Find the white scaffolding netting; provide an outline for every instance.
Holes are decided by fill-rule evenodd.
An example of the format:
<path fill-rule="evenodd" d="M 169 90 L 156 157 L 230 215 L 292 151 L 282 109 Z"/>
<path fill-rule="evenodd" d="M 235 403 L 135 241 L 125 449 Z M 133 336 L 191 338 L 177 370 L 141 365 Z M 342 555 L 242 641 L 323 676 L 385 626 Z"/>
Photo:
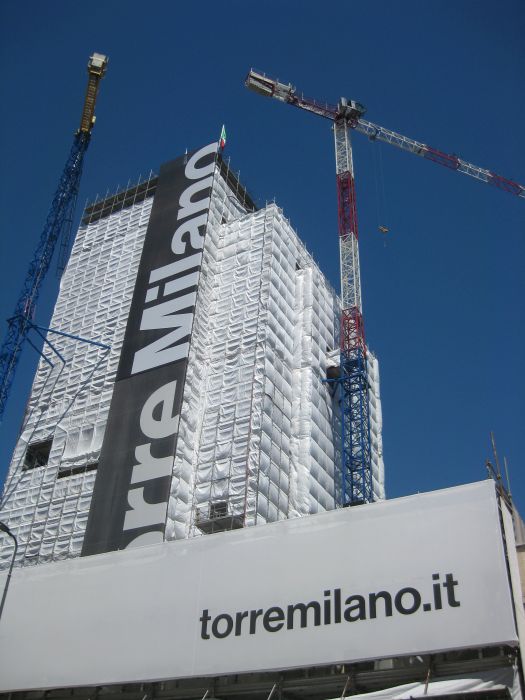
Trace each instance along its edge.
<path fill-rule="evenodd" d="M 49 347 L 45 347 L 44 356 L 53 366 L 43 359 L 39 362 L 26 410 L 22 432 L 15 449 L 3 496 L 1 519 L 7 521 L 19 541 L 18 561 L 28 564 L 78 555 L 82 546 L 96 473 L 96 467 L 104 432 L 140 255 L 152 205 L 152 197 L 117 211 L 79 228 L 61 284 L 50 327 L 83 339 L 104 343 L 110 350 L 70 338 L 48 334 L 48 339 L 64 361 Z M 45 465 L 27 469 L 27 446 L 50 443 L 50 451 Z M 0 564 L 6 564 L 12 554 L 5 546 L 0 553 Z"/>
<path fill-rule="evenodd" d="M 218 519 L 228 528 L 267 522 L 335 507 L 334 414 L 329 387 L 325 384 L 326 353 L 336 345 L 337 298 L 277 206 L 271 205 L 255 214 L 244 215 L 218 227 L 209 227 L 203 268 L 216 271 L 200 284 L 188 374 L 176 458 L 167 532 L 168 538 L 198 534 L 210 520 Z M 206 305 L 206 323 L 197 323 L 202 317 Z"/>

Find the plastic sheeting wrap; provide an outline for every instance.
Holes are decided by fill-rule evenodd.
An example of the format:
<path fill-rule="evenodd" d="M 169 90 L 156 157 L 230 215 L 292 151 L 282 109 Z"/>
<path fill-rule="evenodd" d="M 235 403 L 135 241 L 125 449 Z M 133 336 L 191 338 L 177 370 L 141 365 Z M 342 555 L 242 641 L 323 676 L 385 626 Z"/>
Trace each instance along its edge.
<path fill-rule="evenodd" d="M 230 176 L 217 168 L 214 178 L 173 472 L 165 533 L 167 539 L 190 537 L 219 529 L 228 529 L 333 509 L 340 496 L 340 418 L 338 402 L 330 385 L 324 382 L 327 366 L 337 354 L 339 299 L 275 203 L 253 214 L 246 210 Z M 143 242 L 150 216 L 155 180 L 135 188 L 141 195 L 120 209 L 107 205 L 119 197 L 102 201 L 100 216 L 79 227 L 50 327 L 111 346 L 110 350 L 59 336 L 48 337 L 65 360 L 65 364 L 47 347 L 44 354 L 55 366 L 39 362 L 22 431 L 13 456 L 0 517 L 9 524 L 19 541 L 18 563 L 27 564 L 80 555 L 110 402 Z M 369 368 L 374 490 L 377 497 L 384 497 L 378 361 L 370 354 Z M 27 447 L 49 440 L 51 448 L 46 465 L 23 469 Z M 12 550 L 7 544 L 0 552 L 0 567 L 9 565 Z"/>
<path fill-rule="evenodd" d="M 50 328 L 111 346 L 110 350 L 65 337 L 49 334 L 48 339 L 64 359 L 65 363 L 47 346 L 43 353 L 53 367 L 43 360 L 39 363 L 26 409 L 21 436 L 15 449 L 4 492 L 1 519 L 9 524 L 19 543 L 18 562 L 29 564 L 80 555 L 96 473 L 96 466 L 103 437 L 138 264 L 152 204 L 152 197 L 80 227 L 61 281 L 59 295 L 50 324 Z M 51 440 L 52 444 L 46 466 L 23 469 L 27 446 Z M 10 562 L 12 550 L 6 545 L 0 552 L 0 565 Z"/>
<path fill-rule="evenodd" d="M 336 344 L 337 298 L 277 206 L 271 205 L 261 211 L 215 226 L 214 207 L 207 235 L 203 267 L 208 273 L 206 280 L 201 279 L 185 393 L 168 518 L 167 538 L 194 536 L 206 530 L 202 524 L 216 521 L 218 529 L 263 523 L 335 507 L 334 413 L 328 385 L 324 384 L 326 352 Z"/>
<path fill-rule="evenodd" d="M 165 535 L 167 539 L 186 537 L 190 534 L 190 525 L 195 509 L 195 496 L 198 485 L 196 475 L 198 468 L 198 446 L 203 435 L 210 425 L 210 420 L 217 422 L 217 414 L 205 423 L 204 407 L 210 398 L 206 395 L 210 372 L 210 346 L 216 342 L 212 329 L 217 307 L 217 279 L 229 272 L 223 269 L 220 259 L 220 232 L 227 222 L 247 212 L 217 170 L 214 178 L 199 286 L 190 349 L 179 428 Z M 219 389 L 216 378 L 211 390 L 211 396 Z M 235 403 L 236 398 L 231 391 L 228 397 Z M 223 434 L 222 455 L 226 452 Z M 224 471 L 225 456 L 219 468 Z M 219 483 L 215 490 L 221 488 Z"/>
<path fill-rule="evenodd" d="M 409 700 L 413 698 L 438 697 L 442 698 L 447 696 L 456 697 L 471 693 L 488 697 L 495 691 L 507 691 L 513 700 L 521 700 L 522 696 L 519 679 L 519 673 L 517 667 L 507 667 L 486 671 L 481 671 L 466 673 L 462 676 L 457 676 L 434 679 L 427 683 L 416 681 L 368 693 L 354 695 L 350 696 L 356 700 Z M 339 700 L 339 697 L 332 699 Z"/>
<path fill-rule="evenodd" d="M 380 395 L 379 370 L 379 364 L 375 355 L 369 350 L 367 354 L 367 368 L 369 383 L 370 430 L 372 471 L 373 491 L 376 499 L 385 499 L 383 448 L 382 439 L 382 413 Z"/>

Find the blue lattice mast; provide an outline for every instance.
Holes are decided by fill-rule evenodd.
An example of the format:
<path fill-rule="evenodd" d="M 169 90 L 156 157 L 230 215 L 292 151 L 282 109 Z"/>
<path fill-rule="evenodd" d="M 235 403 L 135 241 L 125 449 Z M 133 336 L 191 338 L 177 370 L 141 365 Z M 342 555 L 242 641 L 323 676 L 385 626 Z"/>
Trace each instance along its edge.
<path fill-rule="evenodd" d="M 37 302 L 43 282 L 50 266 L 57 243 L 70 225 L 72 220 L 82 172 L 84 156 L 89 144 L 95 119 L 94 112 L 100 81 L 105 74 L 108 58 L 95 52 L 88 62 L 88 82 L 80 126 L 74 137 L 73 144 L 60 179 L 43 231 L 27 272 L 26 277 L 13 314 L 8 320 L 8 330 L 0 351 L 0 419 L 3 415 L 23 345 L 32 326 Z"/>
<path fill-rule="evenodd" d="M 313 113 L 334 122 L 341 274 L 341 358 L 339 383 L 342 390 L 342 489 L 341 506 L 352 505 L 372 501 L 374 497 L 372 480 L 367 355 L 361 297 L 357 217 L 352 154 L 349 129 L 363 133 L 370 139 L 385 142 L 492 185 L 525 199 L 525 186 L 467 162 L 455 155 L 450 155 L 363 119 L 364 107 L 358 103 L 342 98 L 337 105 L 315 100 L 298 93 L 292 85 L 279 82 L 251 69 L 245 81 L 247 87 L 261 95 L 271 97 Z"/>

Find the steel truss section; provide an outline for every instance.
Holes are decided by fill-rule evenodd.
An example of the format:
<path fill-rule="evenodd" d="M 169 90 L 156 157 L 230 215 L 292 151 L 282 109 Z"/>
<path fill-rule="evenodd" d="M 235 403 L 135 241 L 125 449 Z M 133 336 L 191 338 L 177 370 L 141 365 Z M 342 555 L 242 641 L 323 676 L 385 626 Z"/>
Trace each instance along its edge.
<path fill-rule="evenodd" d="M 359 269 L 359 249 L 357 239 L 353 236 L 348 236 L 346 239 L 340 238 L 340 263 L 341 285 L 341 301 L 343 309 L 357 308 L 360 312 L 362 307 L 361 300 L 361 291 Z"/>
<path fill-rule="evenodd" d="M 348 354 L 341 351 L 341 360 L 342 410 L 343 414 L 342 429 L 342 445 L 343 465 L 342 478 L 343 506 L 356 505 L 373 501 L 373 494 L 371 464 L 369 407 L 368 402 L 368 385 L 366 369 L 366 356 L 360 351 Z"/>
<path fill-rule="evenodd" d="M 393 145 L 461 173 L 465 174 L 492 185 L 517 196 L 525 198 L 525 188 L 520 184 L 472 164 L 464 160 L 455 154 L 448 154 L 427 145 L 360 118 L 355 125 L 355 130 L 366 135 L 372 140 L 379 140 Z"/>
<path fill-rule="evenodd" d="M 342 310 L 341 327 L 341 372 L 340 381 L 342 393 L 342 506 L 373 502 L 372 466 L 371 462 L 369 393 L 366 346 L 363 317 L 358 309 L 355 307 L 349 310 Z"/>
<path fill-rule="evenodd" d="M 346 122 L 342 120 L 334 123 L 334 133 L 337 181 L 338 209 L 338 223 L 340 247 L 340 264 L 342 308 L 347 309 L 355 307 L 362 313 L 358 236 L 356 201 L 351 146 Z"/>

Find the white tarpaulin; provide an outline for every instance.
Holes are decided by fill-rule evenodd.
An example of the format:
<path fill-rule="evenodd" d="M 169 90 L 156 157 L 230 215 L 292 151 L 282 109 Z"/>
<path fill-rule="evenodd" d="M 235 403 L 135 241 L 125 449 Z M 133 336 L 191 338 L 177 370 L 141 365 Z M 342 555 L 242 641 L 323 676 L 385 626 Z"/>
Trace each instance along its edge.
<path fill-rule="evenodd" d="M 0 691 L 162 680 L 172 678 L 239 673 L 438 652 L 442 650 L 518 644 L 494 487 L 492 480 L 465 486 L 279 522 L 264 526 L 19 569 L 13 573 L 0 628 Z"/>
<path fill-rule="evenodd" d="M 469 693 L 476 693 L 508 689 L 513 700 L 521 699 L 517 670 L 510 667 L 480 672 L 466 676 L 457 676 L 431 681 L 427 684 L 423 682 L 407 683 L 379 691 L 351 696 L 352 700 L 409 700 L 413 698 L 422 698 L 432 696 L 442 696 Z M 339 696 L 332 700 L 341 700 Z"/>

